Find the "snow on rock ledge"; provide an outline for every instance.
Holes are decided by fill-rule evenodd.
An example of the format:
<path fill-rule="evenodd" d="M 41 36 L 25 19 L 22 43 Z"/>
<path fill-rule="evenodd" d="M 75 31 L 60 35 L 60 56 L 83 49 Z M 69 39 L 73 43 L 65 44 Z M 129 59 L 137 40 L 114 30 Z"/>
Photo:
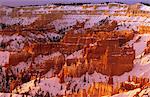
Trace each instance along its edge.
<path fill-rule="evenodd" d="M 9 63 L 9 59 L 10 53 L 6 51 L 5 52 L 1 51 L 0 52 L 0 65 L 4 66 L 4 65 Z"/>
<path fill-rule="evenodd" d="M 23 95 L 16 94 L 6 93 L 0 93 L 0 97 L 23 97 Z M 30 97 L 32 96 L 28 96 L 26 97 Z"/>

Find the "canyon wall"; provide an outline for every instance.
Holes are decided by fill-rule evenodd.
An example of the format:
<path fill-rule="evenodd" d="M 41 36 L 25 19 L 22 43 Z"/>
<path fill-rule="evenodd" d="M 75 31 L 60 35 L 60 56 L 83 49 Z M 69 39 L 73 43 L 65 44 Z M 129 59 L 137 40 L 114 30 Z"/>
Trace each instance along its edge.
<path fill-rule="evenodd" d="M 119 40 L 117 39 L 115 40 L 106 40 L 100 41 L 96 44 L 98 45 L 90 46 L 88 46 L 84 48 L 83 52 L 84 53 L 80 54 L 84 56 L 80 58 L 77 58 L 67 59 L 66 63 L 67 67 L 66 65 L 63 69 L 63 75 L 66 77 L 70 76 L 71 77 L 80 77 L 87 72 L 90 74 L 94 73 L 94 71 L 96 71 L 106 75 L 112 76 L 116 75 L 120 75 L 131 70 L 132 70 L 133 66 L 133 61 L 135 57 L 135 52 L 133 48 L 131 47 L 120 47 L 119 44 Z M 117 67 L 117 71 L 116 69 Z"/>

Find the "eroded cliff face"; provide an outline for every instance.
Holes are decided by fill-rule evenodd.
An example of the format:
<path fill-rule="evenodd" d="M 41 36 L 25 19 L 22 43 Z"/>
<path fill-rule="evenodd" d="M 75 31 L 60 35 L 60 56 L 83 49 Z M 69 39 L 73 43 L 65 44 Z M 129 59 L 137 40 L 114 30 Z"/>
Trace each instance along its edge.
<path fill-rule="evenodd" d="M 113 86 L 106 83 L 93 83 L 90 87 L 89 86 L 87 90 L 85 89 L 80 89 L 79 91 L 72 94 L 70 94 L 64 95 L 67 97 L 88 97 L 86 96 L 95 97 L 99 97 L 107 95 L 107 96 L 111 96 L 113 93 Z"/>
<path fill-rule="evenodd" d="M 38 8 L 34 7 L 30 7 L 14 8 L 11 13 L 4 12 L 0 9 L 0 15 L 3 16 L 7 14 L 8 17 L 3 17 L 0 26 L 5 24 L 9 24 L 4 29 L 0 27 L 0 40 L 1 52 L 9 51 L 5 53 L 0 53 L 0 57 L 4 59 L 6 57 L 7 60 L 1 60 L 0 58 L 0 63 L 6 68 L 6 72 L 11 75 L 11 69 L 22 68 L 16 72 L 13 73 L 20 77 L 17 77 L 20 79 L 23 75 L 23 77 L 28 73 L 31 78 L 27 80 L 32 82 L 37 79 L 39 73 L 39 78 L 45 81 L 44 77 L 46 73 L 51 77 L 46 79 L 53 79 L 58 76 L 58 81 L 61 85 L 65 85 L 68 89 L 64 91 L 69 93 L 64 93 L 68 97 L 86 97 L 90 95 L 90 97 L 95 97 L 114 94 L 127 91 L 138 88 L 148 83 L 147 79 L 132 78 L 135 80 L 127 82 L 123 82 L 116 88 L 113 87 L 113 78 L 115 75 L 119 76 L 121 80 L 125 78 L 127 73 L 133 69 L 136 64 L 132 65 L 135 58 L 134 44 L 131 43 L 129 47 L 127 42 L 133 39 L 134 35 L 144 33 L 149 33 L 149 11 L 141 10 L 141 5 L 130 6 L 122 4 L 100 4 L 96 5 L 76 6 L 77 8 L 70 6 L 43 6 Z M 74 84 L 79 82 L 74 82 L 72 87 L 72 82 L 74 78 L 78 79 L 87 74 L 90 76 L 96 72 L 103 75 L 99 76 L 109 76 L 109 80 L 106 79 L 106 82 L 94 82 L 95 80 L 90 83 L 84 77 L 83 83 L 89 85 L 86 90 L 81 88 L 83 86 L 78 87 Z M 20 84 L 21 80 L 14 80 L 10 84 L 10 91 Z M 150 50 L 149 41 L 145 50 L 145 54 L 149 54 Z M 47 84 L 48 82 L 43 86 L 47 85 L 49 90 L 51 84 Z M 30 87 L 29 91 L 35 90 L 37 90 Z M 40 84 L 36 84 L 37 86 L 42 87 L 40 82 Z M 136 83 L 137 84 L 133 84 L 132 81 Z M 137 72 L 134 69 L 133 72 Z M 68 81 L 69 77 L 71 80 Z M 138 68 L 139 72 L 141 70 Z M 124 73 L 126 73 L 124 78 Z M 2 55 L 6 54 L 6 56 Z"/>
<path fill-rule="evenodd" d="M 140 26 L 139 25 L 138 30 L 141 34 L 148 33 L 146 34 L 150 33 L 150 26 Z"/>
<path fill-rule="evenodd" d="M 119 46 L 119 42 L 116 38 L 115 42 L 113 38 L 113 40 L 108 40 L 98 41 L 97 45 L 85 47 L 82 53 L 80 54 L 84 57 L 77 59 L 78 58 L 71 59 L 67 59 L 66 64 L 67 66 L 64 67 L 64 71 L 63 75 L 67 77 L 68 76 L 76 77 L 80 77 L 87 72 L 90 74 L 94 73 L 94 71 L 111 76 L 116 75 L 120 75 L 131 70 L 132 70 L 133 66 L 133 61 L 135 57 L 135 53 L 132 47 L 121 47 Z M 117 67 L 117 71 L 116 69 Z"/>
<path fill-rule="evenodd" d="M 126 42 L 133 38 L 133 32 L 122 32 L 122 33 L 115 31 L 111 32 L 111 33 L 106 31 L 100 32 L 101 31 L 95 32 L 91 32 L 89 31 L 94 31 L 90 29 L 88 30 L 87 30 L 83 33 L 77 33 L 73 32 L 76 30 L 70 30 L 64 37 L 60 42 L 40 43 L 34 43 L 34 42 L 30 45 L 27 44 L 22 53 L 18 52 L 14 54 L 10 55 L 10 58 L 9 65 L 16 65 L 20 62 L 23 61 L 27 61 L 29 58 L 33 60 L 39 55 L 46 55 L 51 54 L 56 52 L 60 52 L 62 54 L 60 57 L 56 58 L 51 58 L 45 62 L 43 66 L 40 64 L 39 69 L 41 65 L 42 70 L 42 72 L 46 73 L 49 69 L 53 67 L 56 71 L 58 75 L 58 73 L 62 73 L 63 77 L 60 78 L 62 79 L 64 77 L 72 76 L 73 77 L 80 77 L 87 72 L 90 74 L 94 73 L 94 71 L 107 75 L 111 76 L 116 75 L 120 75 L 133 69 L 133 61 L 135 57 L 135 53 L 132 47 L 127 46 L 123 46 Z M 64 57 L 70 55 L 79 50 L 83 50 L 81 54 L 83 56 L 79 58 L 72 58 L 67 59 Z M 117 25 L 116 22 L 111 21 L 113 22 L 107 21 L 109 22 L 113 25 Z M 106 29 L 110 29 L 109 28 L 101 27 Z M 13 60 L 18 59 L 17 62 Z M 113 28 L 117 27 L 115 26 L 116 27 L 111 27 Z M 117 70 L 115 69 L 118 68 Z"/>

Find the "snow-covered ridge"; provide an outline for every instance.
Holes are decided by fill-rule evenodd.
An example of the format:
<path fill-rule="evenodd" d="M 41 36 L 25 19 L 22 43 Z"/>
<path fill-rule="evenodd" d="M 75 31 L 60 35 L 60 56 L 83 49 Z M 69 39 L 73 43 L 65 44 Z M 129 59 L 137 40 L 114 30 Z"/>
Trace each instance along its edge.
<path fill-rule="evenodd" d="M 18 17 L 14 18 L 13 18 L 5 16 L 6 17 L 1 17 L 1 19 L 0 23 L 3 23 L 7 25 L 12 25 L 16 24 L 25 25 L 29 25 L 34 22 L 34 21 L 38 19 L 37 17 L 29 17 L 31 18 L 27 17 L 22 17 L 16 18 Z"/>
<path fill-rule="evenodd" d="M 64 6 L 60 5 L 56 5 L 50 4 L 42 6 L 25 6 L 21 8 L 23 8 L 27 10 L 27 9 L 34 8 L 40 8 L 35 11 L 43 11 L 58 10 L 68 10 L 66 11 L 71 10 L 111 10 L 109 11 L 118 10 L 116 11 L 123 10 L 127 10 L 130 5 L 117 3 L 107 3 L 109 4 L 103 3 L 105 4 L 86 4 L 75 6 L 77 5 L 62 5 Z M 133 5 L 140 5 L 141 10 L 140 8 L 140 10 L 149 11 L 148 8 L 149 10 L 149 6 L 142 4 L 138 3 Z M 19 8 L 21 7 L 16 7 Z"/>
<path fill-rule="evenodd" d="M 59 39 L 63 36 L 61 35 L 56 33 L 50 32 L 51 33 L 47 32 L 49 33 L 40 34 L 36 34 L 30 33 L 30 34 L 29 36 L 25 36 L 14 34 L 10 36 L 4 35 L 0 35 L 0 42 L 1 48 L 5 49 L 3 50 L 14 51 L 18 51 L 22 50 L 25 46 L 25 44 L 27 41 L 30 45 L 31 43 L 31 41 L 39 41 L 37 40 L 42 39 L 48 41 L 52 40 L 50 41 L 56 41 L 54 40 Z M 9 44 L 4 47 L 2 47 L 2 44 Z"/>
<path fill-rule="evenodd" d="M 140 8 L 140 10 L 146 11 L 150 11 L 150 6 L 142 5 Z"/>
<path fill-rule="evenodd" d="M 34 86 L 34 80 L 31 81 L 27 83 L 23 84 L 21 90 L 17 91 L 20 93 L 24 93 L 29 91 L 29 86 L 31 89 L 30 94 L 32 95 L 36 95 L 36 92 L 37 94 L 40 88 L 41 88 L 42 91 L 40 92 L 44 91 L 44 93 L 45 95 L 47 91 L 54 96 L 58 95 L 59 93 L 59 95 L 64 94 L 65 94 L 65 89 L 66 91 L 65 87 L 66 88 L 65 86 L 60 84 L 59 82 L 59 78 L 55 77 L 49 79 L 45 78 L 41 79 L 41 81 L 38 85 L 37 83 L 37 87 Z M 17 90 L 12 91 L 15 93 L 16 91 Z M 62 86 L 62 90 L 61 88 Z"/>
<path fill-rule="evenodd" d="M 69 90 L 66 89 L 66 84 L 68 83 L 60 84 L 59 82 L 59 78 L 55 77 L 49 78 L 42 78 L 39 84 L 38 81 L 35 87 L 34 80 L 31 81 L 22 85 L 20 90 L 19 88 L 18 91 L 20 93 L 24 93 L 29 91 L 29 87 L 31 88 L 30 95 L 36 95 L 36 92 L 37 94 L 40 88 L 41 88 L 42 91 L 39 92 L 45 91 L 44 92 L 45 95 L 47 91 L 48 92 L 53 96 L 60 95 L 65 95 L 65 93 L 71 93 L 71 90 L 76 86 L 75 91 L 77 91 L 79 89 L 85 89 L 89 87 L 89 86 L 93 84 L 93 82 L 105 82 L 105 81 L 107 82 L 108 81 L 108 77 L 95 72 L 95 73 L 91 75 L 87 74 L 84 75 L 80 78 L 72 78 L 74 79 L 70 78 L 66 79 L 67 82 L 71 82 L 71 85 Z M 86 77 L 86 81 L 88 82 L 84 82 L 84 78 Z M 12 92 L 15 93 L 17 92 L 16 89 Z M 77 84 L 77 86 L 75 85 Z"/>
<path fill-rule="evenodd" d="M 89 17 L 90 24 L 89 23 L 88 21 L 86 24 L 86 28 L 87 28 L 91 27 L 96 21 L 98 18 L 102 18 L 105 14 L 104 13 L 108 14 L 106 15 L 108 16 L 112 14 L 118 13 L 120 15 L 116 16 L 112 16 L 110 19 L 116 20 L 121 23 L 120 24 L 124 23 L 129 26 L 131 25 L 135 27 L 130 28 L 130 29 L 134 28 L 133 29 L 137 30 L 137 26 L 141 25 L 150 26 L 150 20 L 148 17 L 140 16 L 127 16 L 127 11 L 129 7 L 129 5 L 116 3 L 109 3 L 108 5 L 106 4 L 90 4 L 79 6 L 67 6 L 69 5 L 61 6 L 52 5 L 40 6 L 36 6 L 22 7 L 18 7 L 18 11 L 17 12 L 21 14 L 25 13 L 32 13 L 33 15 L 40 14 L 49 14 L 56 11 L 62 11 L 72 14 L 81 14 L 83 13 L 84 15 L 79 15 L 81 20 L 83 19 L 84 21 L 85 17 L 86 16 L 83 16 L 88 13 L 84 12 L 85 10 L 89 10 L 93 11 L 95 10 L 100 12 L 97 12 L 97 13 L 99 17 L 94 17 L 92 15 L 90 19 Z M 29 25 L 34 22 L 34 21 L 38 19 L 38 17 L 19 17 L 13 18 L 6 16 L 4 18 L 3 16 L 0 22 L 0 23 L 4 23 L 9 25 L 18 24 L 18 23 L 22 25 Z M 75 21 L 80 19 L 76 19 L 77 15 L 74 16 L 74 18 L 75 19 L 71 18 L 66 21 L 66 19 L 65 18 L 61 20 L 56 20 L 55 25 L 57 30 L 58 29 L 64 28 L 64 26 L 69 26 L 75 24 Z M 142 4 L 139 4 L 140 6 L 139 10 L 149 11 L 150 7 Z M 119 30 L 125 29 L 129 29 L 125 27 L 120 27 Z M 89 16 L 90 18 L 90 15 L 87 15 L 87 17 Z M 61 22 L 56 22 L 58 21 L 60 21 Z M 10 11 L 9 11 L 10 13 L 12 12 Z M 3 10 L 2 8 L 1 10 Z M 12 8 L 11 10 L 13 10 Z"/>
<path fill-rule="evenodd" d="M 59 6 L 53 5 L 43 6 L 27 7 L 23 7 L 24 10 L 20 9 L 19 12 L 22 13 L 26 12 L 30 12 L 34 14 L 48 14 L 52 12 L 59 11 L 64 11 L 66 13 L 73 13 L 80 14 L 87 13 L 83 11 L 97 11 L 98 14 L 103 14 L 105 13 L 114 14 L 116 13 L 122 15 L 126 15 L 126 13 L 129 7 L 133 5 L 122 4 L 116 3 L 109 3 L 108 5 L 106 4 L 91 4 L 76 6 L 71 5 Z M 136 10 L 139 10 L 149 12 L 150 7 L 146 5 L 140 4 L 139 3 L 140 7 L 140 8 Z M 33 10 L 31 12 L 31 9 L 35 9 Z"/>
<path fill-rule="evenodd" d="M 90 28 L 92 27 L 101 21 L 101 20 L 106 18 L 107 17 L 109 17 L 108 19 L 110 20 L 114 20 L 117 21 L 119 26 L 118 25 L 118 30 L 131 30 L 133 29 L 137 31 L 138 30 L 138 26 L 150 26 L 150 18 L 146 17 L 138 16 L 110 16 L 110 18 L 109 15 L 64 15 L 64 16 L 61 20 L 57 20 L 53 21 L 53 23 L 55 26 L 56 30 L 57 30 L 71 26 L 76 24 L 77 20 L 78 21 L 82 22 L 85 21 L 87 18 L 88 20 L 85 24 L 84 28 Z"/>

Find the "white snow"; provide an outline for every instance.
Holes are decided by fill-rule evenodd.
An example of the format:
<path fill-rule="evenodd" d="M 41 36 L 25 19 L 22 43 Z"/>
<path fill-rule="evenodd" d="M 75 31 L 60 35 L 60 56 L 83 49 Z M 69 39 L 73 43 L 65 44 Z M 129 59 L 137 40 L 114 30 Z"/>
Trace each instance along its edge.
<path fill-rule="evenodd" d="M 149 97 L 150 93 L 150 88 L 149 87 L 142 90 L 139 88 L 132 90 L 131 90 L 127 92 L 122 93 L 111 96 L 112 97 L 134 97 L 136 93 L 138 93 L 139 91 L 138 97 Z"/>
<path fill-rule="evenodd" d="M 52 78 L 54 75 L 54 70 L 52 69 L 50 69 L 46 74 L 41 77 L 49 78 Z"/>
<path fill-rule="evenodd" d="M 0 51 L 0 65 L 3 66 L 9 63 L 9 59 L 10 53 L 7 51 L 2 52 L 4 51 Z"/>
<path fill-rule="evenodd" d="M 143 34 L 139 35 L 136 35 L 133 40 L 129 41 L 129 45 L 131 46 L 132 44 L 135 50 L 136 58 L 142 57 L 141 56 L 145 49 L 147 45 L 147 43 L 150 39 L 150 34 Z M 136 40 L 140 37 L 141 37 L 137 43 Z"/>
<path fill-rule="evenodd" d="M 86 89 L 92 84 L 94 83 L 92 82 L 106 82 L 108 81 L 108 77 L 103 75 L 99 73 L 94 72 L 92 75 L 90 75 L 87 73 L 80 78 L 73 78 L 73 79 L 69 77 L 70 78 L 65 79 L 66 81 L 66 83 L 60 84 L 59 82 L 59 78 L 55 77 L 46 77 L 46 76 L 43 78 L 42 78 L 40 83 L 38 84 L 37 85 L 35 88 L 34 84 L 34 80 L 31 81 L 22 85 L 21 88 L 22 86 L 21 90 L 19 89 L 18 88 L 19 92 L 18 90 L 19 93 L 24 93 L 29 91 L 29 86 L 31 89 L 31 91 L 29 93 L 32 95 L 36 95 L 34 94 L 38 92 L 37 91 L 41 88 L 42 91 L 44 91 L 44 93 L 48 92 L 55 96 L 55 95 L 60 94 L 60 95 L 63 94 L 64 96 L 65 92 L 66 91 L 66 93 L 70 93 L 71 92 L 71 88 L 72 90 L 76 84 L 77 85 L 75 89 L 77 91 L 79 89 Z M 69 82 L 71 82 L 70 90 L 67 91 L 66 90 L 66 85 Z M 86 78 L 86 82 L 83 82 L 84 78 L 85 76 Z M 16 89 L 12 92 L 15 93 L 16 93 Z M 63 89 L 61 91 L 61 85 Z"/>
<path fill-rule="evenodd" d="M 62 19 L 61 20 L 57 20 L 53 21 L 53 25 L 54 24 L 56 29 L 59 30 L 59 29 L 68 27 L 76 24 L 76 21 L 78 21 L 82 22 L 86 20 L 87 18 L 88 20 L 85 24 L 85 28 L 90 28 L 94 26 L 96 24 L 103 19 L 104 19 L 110 15 L 64 15 Z M 121 25 L 118 30 L 130 30 L 135 29 L 133 30 L 138 30 L 137 27 L 142 25 L 145 26 L 150 26 L 149 18 L 148 17 L 134 16 L 110 16 L 109 20 L 113 20 L 118 21 L 118 25 Z"/>
<path fill-rule="evenodd" d="M 67 83 L 68 82 L 71 82 L 71 84 L 70 88 L 73 89 L 74 87 L 75 86 L 76 86 L 76 90 L 75 88 L 76 92 L 78 89 L 88 89 L 89 86 L 93 84 L 93 82 L 108 82 L 108 77 L 104 75 L 103 75 L 100 73 L 94 72 L 94 73 L 90 75 L 87 73 L 79 78 L 69 78 L 65 79 Z M 86 80 L 86 82 L 84 82 L 84 77 Z M 70 91 L 71 93 L 71 90 Z"/>
<path fill-rule="evenodd" d="M 20 35 L 15 35 L 15 34 L 11 36 L 9 36 L 3 35 L 5 36 L 0 35 L 0 40 L 1 38 L 0 43 L 1 45 L 2 41 L 4 43 L 9 43 L 9 45 L 7 45 L 5 49 L 10 50 L 11 48 L 11 51 L 17 51 L 21 49 L 23 49 L 24 45 L 25 37 L 24 37 Z"/>
<path fill-rule="evenodd" d="M 140 10 L 146 11 L 150 11 L 150 7 L 145 5 L 141 5 Z"/>
<path fill-rule="evenodd" d="M 80 51 L 76 51 L 72 54 L 66 57 L 66 59 L 78 59 L 83 57 L 83 50 L 78 50 Z"/>
<path fill-rule="evenodd" d="M 36 85 L 38 86 L 36 88 L 34 85 L 34 80 L 31 81 L 22 85 L 21 87 L 22 87 L 20 91 L 20 88 L 18 92 L 21 93 L 28 92 L 29 90 L 29 86 L 31 89 L 31 91 L 29 92 L 31 95 L 35 95 L 35 92 L 36 94 L 41 87 L 42 92 L 43 91 L 45 92 L 43 93 L 49 92 L 51 95 L 51 93 L 55 96 L 58 94 L 65 94 L 66 87 L 63 85 L 62 84 L 63 89 L 61 91 L 61 84 L 59 82 L 59 78 L 55 77 L 51 78 L 42 78 L 40 83 Z M 14 93 L 17 91 L 15 90 L 12 92 Z"/>
<path fill-rule="evenodd" d="M 150 87 L 143 89 L 139 94 L 140 97 L 149 97 L 150 95 Z"/>
<path fill-rule="evenodd" d="M 11 25 L 18 24 L 18 23 L 22 25 L 29 25 L 34 22 L 34 21 L 38 19 L 37 17 L 29 17 L 31 18 L 27 17 L 22 17 L 16 18 L 18 17 L 13 18 L 6 16 L 2 17 L 1 18 L 0 24 L 1 23 L 5 23 L 3 24 Z"/>
<path fill-rule="evenodd" d="M 0 97 L 23 97 L 23 95 L 10 93 L 0 93 Z M 32 96 L 28 96 L 26 97 L 30 97 Z"/>
<path fill-rule="evenodd" d="M 139 93 L 141 89 L 139 88 L 134 90 L 133 90 L 123 93 L 114 95 L 111 97 L 134 97 L 134 96 L 138 91 Z M 140 97 L 141 97 L 141 96 L 140 95 Z"/>

